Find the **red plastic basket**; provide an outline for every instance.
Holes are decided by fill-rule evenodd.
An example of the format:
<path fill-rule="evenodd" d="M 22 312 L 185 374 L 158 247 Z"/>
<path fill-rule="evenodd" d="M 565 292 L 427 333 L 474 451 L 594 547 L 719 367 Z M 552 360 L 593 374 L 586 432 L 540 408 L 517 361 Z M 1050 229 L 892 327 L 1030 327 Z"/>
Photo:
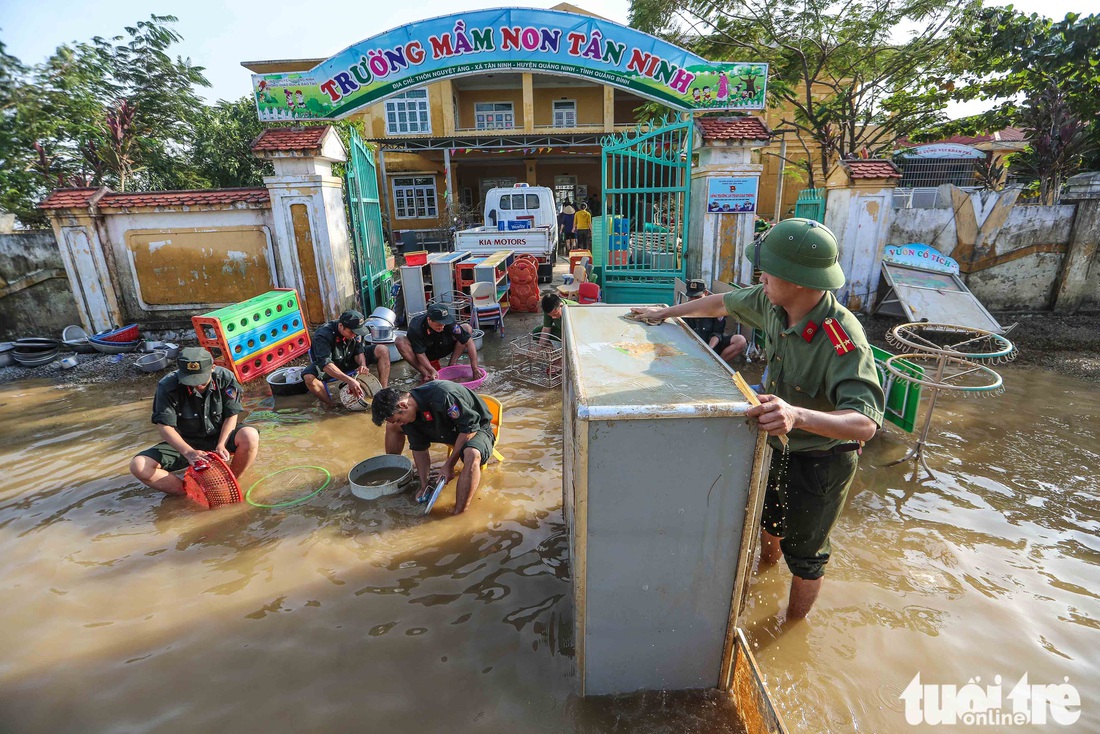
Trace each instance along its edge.
<path fill-rule="evenodd" d="M 238 503 L 244 499 L 238 483 L 229 466 L 216 453 L 205 453 L 205 468 L 193 466 L 188 468 L 183 479 L 185 493 L 191 499 L 205 508 L 212 508 L 224 505 Z"/>
<path fill-rule="evenodd" d="M 427 250 L 409 252 L 404 254 L 405 264 L 407 266 L 422 266 L 427 264 L 428 252 Z"/>
<path fill-rule="evenodd" d="M 116 342 L 132 342 L 140 339 L 139 329 L 137 324 L 132 324 L 112 331 L 100 333 L 94 336 L 101 341 Z"/>

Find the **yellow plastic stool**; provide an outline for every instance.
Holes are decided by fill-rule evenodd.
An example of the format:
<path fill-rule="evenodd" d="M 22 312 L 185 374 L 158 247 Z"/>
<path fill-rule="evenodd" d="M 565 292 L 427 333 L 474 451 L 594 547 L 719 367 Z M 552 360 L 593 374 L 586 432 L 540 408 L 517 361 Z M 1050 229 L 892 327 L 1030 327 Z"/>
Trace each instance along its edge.
<path fill-rule="evenodd" d="M 499 443 L 503 419 L 503 406 L 500 401 L 493 397 L 479 393 L 479 396 L 486 404 L 492 416 L 491 423 L 495 439 L 493 453 L 493 458 L 500 462 L 504 462 L 504 458 L 496 448 Z"/>

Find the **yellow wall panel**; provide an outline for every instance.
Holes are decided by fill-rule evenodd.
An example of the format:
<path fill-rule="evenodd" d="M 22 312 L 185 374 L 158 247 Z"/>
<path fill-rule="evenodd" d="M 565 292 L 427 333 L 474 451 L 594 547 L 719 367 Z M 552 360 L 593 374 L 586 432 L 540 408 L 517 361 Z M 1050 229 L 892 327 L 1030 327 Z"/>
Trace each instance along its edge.
<path fill-rule="evenodd" d="M 240 226 L 214 229 L 198 228 L 131 230 L 125 235 L 142 302 L 151 306 L 168 306 L 198 303 L 235 303 L 275 288 L 268 258 L 269 240 L 266 228 L 258 226 Z"/>

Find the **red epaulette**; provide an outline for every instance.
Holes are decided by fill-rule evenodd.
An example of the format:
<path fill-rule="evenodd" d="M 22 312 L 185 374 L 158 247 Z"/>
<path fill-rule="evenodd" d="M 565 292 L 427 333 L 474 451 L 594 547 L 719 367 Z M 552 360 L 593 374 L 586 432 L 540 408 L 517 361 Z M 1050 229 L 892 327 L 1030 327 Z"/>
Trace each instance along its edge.
<path fill-rule="evenodd" d="M 854 351 L 854 346 L 850 338 L 844 330 L 839 321 L 830 317 L 824 320 L 822 325 L 826 332 L 838 356 Z"/>

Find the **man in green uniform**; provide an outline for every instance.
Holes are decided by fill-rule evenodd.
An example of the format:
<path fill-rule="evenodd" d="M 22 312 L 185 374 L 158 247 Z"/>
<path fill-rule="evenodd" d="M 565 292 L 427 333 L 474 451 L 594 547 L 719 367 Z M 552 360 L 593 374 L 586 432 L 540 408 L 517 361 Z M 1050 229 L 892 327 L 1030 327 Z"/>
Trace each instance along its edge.
<path fill-rule="evenodd" d="M 546 293 L 542 296 L 540 304 L 543 315 L 542 325 L 533 329 L 532 333 L 537 336 L 550 335 L 560 341 L 562 334 L 562 310 L 564 301 L 557 293 Z"/>
<path fill-rule="evenodd" d="M 835 236 L 824 226 L 807 219 L 788 219 L 771 228 L 758 243 L 750 246 L 746 255 L 762 273 L 760 285 L 721 295 L 712 295 L 664 309 L 633 309 L 652 318 L 731 315 L 747 326 L 764 329 L 768 376 L 759 405 L 747 411 L 769 435 L 773 453 L 762 519 L 762 562 L 775 563 L 782 554 L 793 575 L 787 619 L 805 618 L 817 597 L 831 549 L 829 536 L 839 517 L 856 470 L 860 445 L 874 436 L 883 419 L 884 397 L 864 331 L 856 318 L 829 292 L 844 285 Z M 789 453 L 783 452 L 778 436 L 788 435 Z"/>
<path fill-rule="evenodd" d="M 429 483 L 430 458 L 429 448 L 432 443 L 443 443 L 453 447 L 441 470 L 441 478 L 447 481 L 453 478 L 455 465 L 461 457 L 463 469 L 457 483 L 455 515 L 466 510 L 479 486 L 481 468 L 492 455 L 495 439 L 492 427 L 492 414 L 483 400 L 465 386 L 444 380 L 436 380 L 406 392 L 391 388 L 384 389 L 374 396 L 371 406 L 373 422 L 380 426 L 386 422 L 385 445 L 387 454 L 401 454 L 407 436 L 420 480 L 419 502 L 426 499 L 431 490 Z"/>
<path fill-rule="evenodd" d="M 355 375 L 368 372 L 370 363 L 378 364 L 379 382 L 383 387 L 387 386 L 390 369 L 389 349 L 387 345 L 366 343 L 363 338 L 370 333 L 362 314 L 352 309 L 343 313 L 338 320 L 329 321 L 318 328 L 313 335 L 310 351 L 312 364 L 301 373 L 308 391 L 327 406 L 332 407 L 336 404 L 329 391 L 328 383 L 343 381 L 357 398 L 363 398 L 363 390 Z"/>
<path fill-rule="evenodd" d="M 254 461 L 259 447 L 259 435 L 253 427 L 238 427 L 238 414 L 244 409 L 241 402 L 242 388 L 231 371 L 221 367 L 214 367 L 211 354 L 203 348 L 194 347 L 181 350 L 178 359 L 178 371 L 159 380 L 153 405 L 152 422 L 157 425 L 162 442 L 134 457 L 130 465 L 130 472 L 146 485 L 170 495 L 184 495 L 183 481 L 172 473 L 186 468 L 208 452 L 215 453 L 228 462 L 235 476 L 240 477 Z"/>

